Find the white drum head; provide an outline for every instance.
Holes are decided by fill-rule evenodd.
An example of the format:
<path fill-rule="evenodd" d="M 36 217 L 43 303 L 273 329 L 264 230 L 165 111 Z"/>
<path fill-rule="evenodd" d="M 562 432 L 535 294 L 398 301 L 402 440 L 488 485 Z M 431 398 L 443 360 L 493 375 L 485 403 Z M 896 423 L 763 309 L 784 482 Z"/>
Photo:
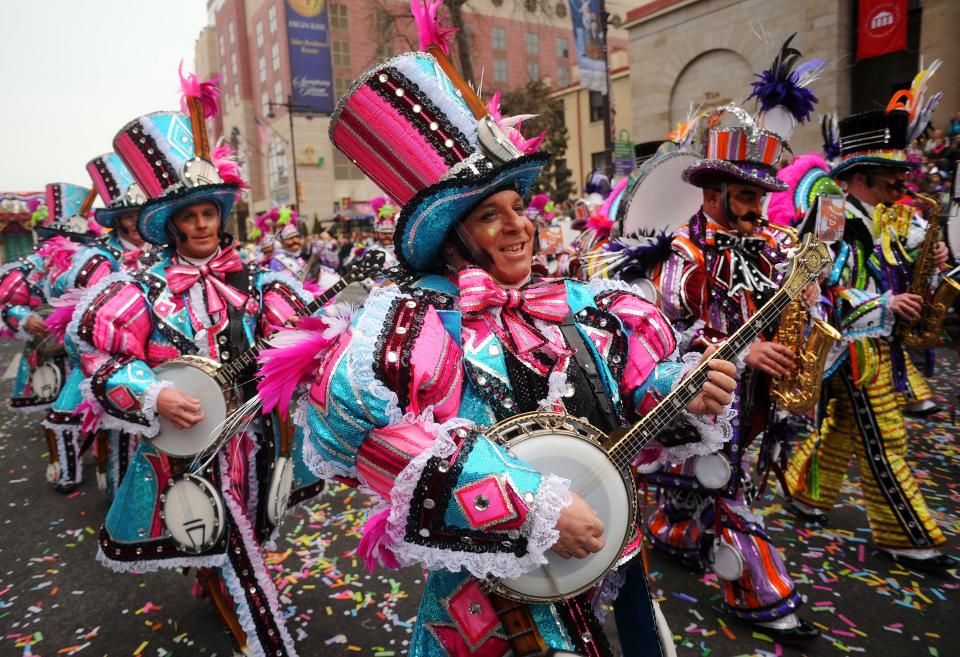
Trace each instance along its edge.
<path fill-rule="evenodd" d="M 578 592 L 604 575 L 618 560 L 632 526 L 633 500 L 622 475 L 607 458 L 606 453 L 598 446 L 584 439 L 544 433 L 509 444 L 509 449 L 525 462 L 543 473 L 552 473 L 571 480 L 571 491 L 577 493 L 596 511 L 603 522 L 606 544 L 602 550 L 583 559 L 564 559 L 551 550 L 546 551 L 547 564 L 517 578 L 501 581 L 506 588 L 528 600 L 545 600 L 556 599 L 559 593 Z"/>
<path fill-rule="evenodd" d="M 215 379 L 201 369 L 180 363 L 172 363 L 158 366 L 155 370 L 158 377 L 162 380 L 171 382 L 177 389 L 194 398 L 199 400 L 204 413 L 204 419 L 196 425 L 186 430 L 178 429 L 174 424 L 164 417 L 159 418 L 160 433 L 150 441 L 153 446 L 169 455 L 184 458 L 194 456 L 206 447 L 216 436 L 218 428 L 227 416 L 227 404 L 226 399 Z"/>
<path fill-rule="evenodd" d="M 30 376 L 30 380 L 31 388 L 35 397 L 42 401 L 52 401 L 56 399 L 60 392 L 62 383 L 60 369 L 54 365 L 49 363 L 44 363 L 35 369 Z"/>
<path fill-rule="evenodd" d="M 737 581 L 742 577 L 743 571 L 743 558 L 739 551 L 734 547 L 725 541 L 721 540 L 714 542 L 710 549 L 709 556 L 709 560 L 712 570 L 716 573 L 718 577 L 727 581 Z"/>
<path fill-rule="evenodd" d="M 179 478 L 173 479 L 161 498 L 161 517 L 172 538 L 187 552 L 200 553 L 216 545 L 224 531 L 224 507 L 222 498 L 214 486 L 204 478 L 189 473 Z"/>
<path fill-rule="evenodd" d="M 694 474 L 697 480 L 706 488 L 712 490 L 723 488 L 729 481 L 732 475 L 732 468 L 727 458 L 720 454 L 715 453 L 697 456 L 694 463 Z"/>
<path fill-rule="evenodd" d="M 289 458 L 282 456 L 275 461 L 268 495 L 267 516 L 270 523 L 275 527 L 279 526 L 285 516 L 292 490 L 293 474 L 293 464 Z"/>
<path fill-rule="evenodd" d="M 681 174 L 686 168 L 700 159 L 692 153 L 683 151 L 674 151 L 656 155 L 644 165 L 636 180 L 630 184 L 621 203 L 622 224 L 620 234 L 629 235 L 639 231 L 672 233 L 690 219 L 698 210 L 703 202 L 701 189 L 682 181 Z"/>

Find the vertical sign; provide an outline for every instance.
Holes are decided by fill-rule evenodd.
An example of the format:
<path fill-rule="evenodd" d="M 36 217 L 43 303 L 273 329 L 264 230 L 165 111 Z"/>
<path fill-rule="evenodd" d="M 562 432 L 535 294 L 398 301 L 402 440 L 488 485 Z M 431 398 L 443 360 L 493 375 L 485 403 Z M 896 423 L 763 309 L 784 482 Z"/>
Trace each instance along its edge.
<path fill-rule="evenodd" d="M 334 105 L 328 15 L 325 0 L 285 0 L 292 97 L 293 104 L 311 108 L 314 113 L 333 113 Z"/>
<path fill-rule="evenodd" d="M 905 49 L 907 45 L 908 0 L 859 0 L 857 40 L 857 61 Z"/>
<path fill-rule="evenodd" d="M 602 0 L 569 0 L 581 86 L 585 89 L 596 91 L 603 94 L 607 94 L 607 68 Z"/>

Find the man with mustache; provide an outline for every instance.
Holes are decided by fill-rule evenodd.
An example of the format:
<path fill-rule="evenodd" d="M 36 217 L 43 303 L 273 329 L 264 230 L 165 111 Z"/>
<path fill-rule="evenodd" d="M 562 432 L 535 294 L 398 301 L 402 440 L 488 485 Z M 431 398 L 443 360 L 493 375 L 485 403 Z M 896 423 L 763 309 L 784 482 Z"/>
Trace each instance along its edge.
<path fill-rule="evenodd" d="M 770 377 L 785 375 L 796 366 L 790 349 L 765 335 L 751 345 L 739 366 L 732 440 L 716 455 L 692 458 L 648 474 L 647 480 L 658 485 L 660 504 L 647 521 L 647 531 L 655 548 L 695 568 L 705 562 L 718 573 L 725 610 L 781 643 L 802 643 L 818 637 L 818 630 L 795 614 L 802 599 L 781 557 L 750 508 L 754 492 L 744 459 L 751 442 L 768 426 Z M 683 180 L 702 189 L 703 203 L 700 211 L 673 235 L 672 254 L 663 265 L 660 281 L 664 311 L 677 327 L 682 327 L 680 350 L 703 350 L 728 338 L 778 291 L 783 275 L 778 266 L 784 259 L 775 236 L 763 227 L 762 202 L 767 192 L 787 189 L 775 176 L 774 164 L 781 150 L 779 137 L 741 118 L 737 127 L 719 127 L 719 120 L 746 114 L 730 106 L 720 109 L 708 134 L 706 156 L 683 172 Z M 713 565 L 720 551 L 739 555 L 740 568 L 731 573 Z M 811 285 L 803 297 L 809 306 L 818 298 L 817 285 Z"/>

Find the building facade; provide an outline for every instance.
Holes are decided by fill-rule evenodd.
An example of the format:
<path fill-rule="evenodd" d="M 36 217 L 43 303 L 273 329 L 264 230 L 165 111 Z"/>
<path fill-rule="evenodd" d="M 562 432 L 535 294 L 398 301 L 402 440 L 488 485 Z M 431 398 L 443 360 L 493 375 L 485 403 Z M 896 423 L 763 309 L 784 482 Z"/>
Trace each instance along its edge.
<path fill-rule="evenodd" d="M 312 229 L 314 219 L 327 219 L 344 199 L 366 200 L 380 193 L 351 162 L 332 147 L 328 137 L 329 116 L 295 114 L 293 124 L 296 152 L 292 153 L 289 116 L 284 106 L 291 92 L 285 0 L 208 0 L 208 25 L 197 38 L 196 67 L 201 76 L 221 75 L 223 113 L 209 126 L 213 134 L 235 145 L 251 187 L 247 202 L 238 212 L 260 213 L 275 205 L 295 202 L 292 162 L 296 160 L 301 215 Z M 536 78 L 548 79 L 558 89 L 576 83 L 572 29 L 567 0 L 469 0 L 462 7 L 464 35 L 470 55 L 472 78 L 486 100 L 494 90 L 513 90 Z M 411 14 L 405 0 L 343 0 L 327 4 L 334 96 L 339 98 L 362 72 L 383 58 L 419 47 Z M 607 8 L 617 25 L 623 20 L 631 3 L 607 0 Z M 611 45 L 624 50 L 627 44 L 624 31 L 614 34 Z M 452 53 L 454 61 L 460 65 L 459 52 Z"/>

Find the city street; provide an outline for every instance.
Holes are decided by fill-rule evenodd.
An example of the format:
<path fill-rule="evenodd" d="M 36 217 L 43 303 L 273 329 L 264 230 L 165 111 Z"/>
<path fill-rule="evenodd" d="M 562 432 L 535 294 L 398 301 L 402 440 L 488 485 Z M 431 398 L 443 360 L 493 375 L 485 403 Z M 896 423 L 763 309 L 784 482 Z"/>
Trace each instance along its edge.
<path fill-rule="evenodd" d="M 233 650 L 208 601 L 191 596 L 193 575 L 168 571 L 139 575 L 114 574 L 95 562 L 97 533 L 109 503 L 96 488 L 93 464 L 87 461 L 83 486 L 71 495 L 59 496 L 45 481 L 46 446 L 39 432 L 39 417 L 0 411 L 0 483 L 3 487 L 0 546 L 0 656 L 55 655 L 229 656 Z M 826 637 L 802 651 L 776 646 L 760 634 L 718 614 L 713 607 L 719 597 L 714 575 L 696 576 L 651 554 L 653 586 L 684 656 L 790 655 L 833 656 L 855 654 L 897 656 L 955 656 L 960 637 L 956 616 L 959 580 L 926 576 L 896 568 L 873 550 L 858 486 L 849 484 L 828 528 L 816 530 L 797 525 L 772 495 L 758 507 L 808 600 L 801 614 L 821 627 Z M 284 532 L 269 559 L 301 657 L 348 655 L 383 657 L 406 654 L 423 574 L 416 569 L 368 575 L 352 554 L 365 520 L 365 495 L 335 487 L 317 504 L 294 512 L 283 526 Z M 960 498 L 957 432 L 945 413 L 928 422 L 909 421 L 915 470 L 928 503 L 948 538 L 948 550 L 956 556 Z M 943 350 L 934 384 L 944 404 L 952 398 L 957 362 L 952 351 Z M 0 345 L 0 363 L 9 363 L 19 351 L 15 341 Z M 0 382 L 0 398 L 9 397 L 11 380 Z"/>

